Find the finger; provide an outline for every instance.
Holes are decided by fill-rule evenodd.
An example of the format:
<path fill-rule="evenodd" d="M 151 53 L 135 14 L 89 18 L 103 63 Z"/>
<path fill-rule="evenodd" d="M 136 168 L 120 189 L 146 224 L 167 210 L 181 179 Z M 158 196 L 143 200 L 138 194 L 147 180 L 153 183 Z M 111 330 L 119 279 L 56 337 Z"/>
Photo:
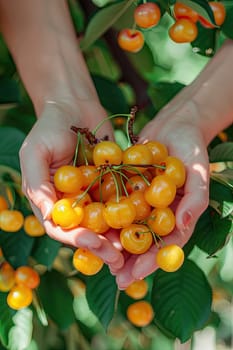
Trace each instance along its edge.
<path fill-rule="evenodd" d="M 27 147 L 27 142 L 25 142 L 22 147 L 20 151 L 20 160 L 22 176 L 22 189 L 26 196 L 35 206 L 39 208 L 44 218 L 49 218 L 55 201 L 56 201 L 56 195 L 54 187 L 50 180 L 49 168 L 46 151 L 41 148 L 33 148 Z"/>
<path fill-rule="evenodd" d="M 205 162 L 196 162 L 190 166 L 187 172 L 187 177 L 185 186 L 184 190 L 184 194 L 181 198 L 176 210 L 176 225 L 178 229 L 182 232 L 187 230 L 191 227 L 195 225 L 198 219 L 205 209 L 207 208 L 209 200 L 209 178 L 208 167 Z"/>
<path fill-rule="evenodd" d="M 101 245 L 96 249 L 94 248 L 93 247 L 92 252 L 102 258 L 103 261 L 108 265 L 109 265 L 110 269 L 118 270 L 118 269 L 122 268 L 123 264 L 124 264 L 124 260 L 123 256 L 120 251 L 115 248 L 114 247 L 109 240 L 104 237 L 100 235 L 99 237 L 101 241 Z"/>
<path fill-rule="evenodd" d="M 111 229 L 106 233 L 104 235 L 112 244 L 115 248 L 121 251 L 123 250 L 123 248 L 120 241 L 119 231 L 118 231 L 114 229 Z"/>
<path fill-rule="evenodd" d="M 132 274 L 132 270 L 136 260 L 137 260 L 138 257 L 135 255 L 131 255 L 125 263 L 122 269 L 117 272 L 116 277 L 116 282 L 118 286 L 119 289 L 122 290 L 126 289 L 135 279 L 133 275 Z"/>
<path fill-rule="evenodd" d="M 64 230 L 60 227 L 54 224 L 53 223 L 53 222 L 49 220 L 45 220 L 44 222 L 44 226 L 48 235 L 55 240 L 59 241 L 67 245 L 75 247 L 82 247 L 91 250 L 99 248 L 101 246 L 102 242 L 98 235 L 95 233 L 87 229 L 79 227 L 68 231 Z"/>

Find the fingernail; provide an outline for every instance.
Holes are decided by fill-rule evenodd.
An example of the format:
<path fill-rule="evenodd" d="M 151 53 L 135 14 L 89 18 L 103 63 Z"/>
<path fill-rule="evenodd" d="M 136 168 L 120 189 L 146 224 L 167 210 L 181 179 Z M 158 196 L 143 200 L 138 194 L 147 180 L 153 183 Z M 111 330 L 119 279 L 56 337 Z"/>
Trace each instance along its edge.
<path fill-rule="evenodd" d="M 186 230 L 190 227 L 193 220 L 193 217 L 191 212 L 190 211 L 186 211 L 183 215 L 182 219 L 183 225 L 183 229 Z"/>

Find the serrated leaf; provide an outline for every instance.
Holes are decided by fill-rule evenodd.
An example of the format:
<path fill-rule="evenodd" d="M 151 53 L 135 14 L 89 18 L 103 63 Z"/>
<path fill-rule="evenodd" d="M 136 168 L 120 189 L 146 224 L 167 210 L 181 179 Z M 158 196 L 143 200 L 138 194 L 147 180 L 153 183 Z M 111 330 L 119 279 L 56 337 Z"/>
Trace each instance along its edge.
<path fill-rule="evenodd" d="M 7 296 L 7 293 L 0 292 L 0 341 L 1 341 L 3 345 L 7 347 L 9 339 L 8 338 L 10 329 L 12 328 L 14 324 L 12 319 L 16 312 L 17 311 L 12 310 L 7 304 L 6 300 Z"/>
<path fill-rule="evenodd" d="M 210 191 L 209 198 L 213 200 L 219 202 L 219 204 L 222 204 L 224 200 L 225 201 L 233 202 L 233 196 L 232 189 L 228 187 L 223 183 L 218 182 L 214 181 L 211 178 L 210 185 Z M 219 173 L 215 175 L 218 176 L 222 174 L 223 173 Z M 232 176 L 233 176 L 233 172 L 231 171 Z M 232 179 L 233 181 L 233 178 Z"/>
<path fill-rule="evenodd" d="M 169 82 L 159 82 L 149 86 L 148 93 L 151 99 L 156 110 L 159 110 L 168 103 L 171 99 L 173 97 L 186 85 L 184 85 L 178 82 L 171 83 Z"/>
<path fill-rule="evenodd" d="M 0 127 L 0 163 L 1 165 L 5 165 L 20 171 L 20 169 L 19 158 L 18 153 L 23 142 L 25 137 L 25 134 L 18 130 L 18 129 L 5 126 L 4 127 Z"/>
<path fill-rule="evenodd" d="M 116 3 L 110 4 L 103 8 L 97 11 L 90 20 L 86 29 L 85 34 L 83 38 L 80 42 L 80 48 L 84 51 L 89 47 L 100 37 L 120 18 L 123 14 L 134 2 L 134 0 L 125 0 Z"/>
<path fill-rule="evenodd" d="M 206 19 L 210 22 L 214 24 L 215 24 L 213 13 L 210 6 L 209 5 L 207 0 L 196 0 L 194 1 L 190 0 L 181 0 L 180 2 L 184 3 L 186 5 L 191 8 L 195 11 L 199 13 L 198 14 Z"/>
<path fill-rule="evenodd" d="M 209 158 L 210 162 L 229 162 L 233 161 L 233 142 L 223 142 L 225 143 L 221 143 L 216 146 L 210 151 Z"/>
<path fill-rule="evenodd" d="M 194 231 L 191 238 L 184 248 L 185 251 L 190 251 L 190 246 L 192 247 L 195 245 L 205 252 L 210 256 L 212 256 L 218 251 L 223 248 L 226 243 L 228 236 L 232 231 L 233 225 L 232 221 L 227 218 L 223 218 L 218 214 L 210 207 L 202 214 L 197 223 Z"/>
<path fill-rule="evenodd" d="M 45 312 L 49 317 L 60 329 L 64 330 L 68 328 L 71 324 L 75 322 L 75 316 L 73 308 L 73 297 L 69 288 L 67 284 L 67 278 L 56 270 L 52 270 L 47 272 L 41 276 L 41 282 L 38 288 L 38 296 L 40 300 Z"/>
<path fill-rule="evenodd" d="M 33 315 L 32 311 L 28 308 L 24 308 L 24 309 L 17 311 L 17 313 L 13 316 L 13 320 L 14 326 L 10 329 L 9 336 L 9 349 L 12 350 L 22 350 L 27 349 L 31 341 L 32 337 L 33 324 L 32 326 Z"/>
<path fill-rule="evenodd" d="M 54 261 L 62 244 L 58 241 L 54 240 L 47 235 L 43 235 L 45 236 L 39 237 L 35 240 L 35 243 L 32 250 L 32 255 L 38 263 L 47 266 L 47 268 L 51 268 Z"/>
<path fill-rule="evenodd" d="M 10 232 L 5 232 L 0 230 L 0 246 L 2 247 L 3 253 L 7 261 L 15 268 L 19 267 L 20 266 L 25 265 L 28 263 L 28 259 L 31 253 L 32 248 L 34 240 L 35 239 L 25 234 L 23 230 L 18 230 L 20 231 L 12 233 Z"/>
<path fill-rule="evenodd" d="M 88 279 L 86 283 L 86 295 L 88 304 L 92 312 L 96 315 L 98 319 L 106 330 L 108 326 L 113 317 L 115 309 L 116 298 L 117 294 L 117 286 L 115 281 L 115 277 L 111 275 L 107 266 L 104 266 L 101 271 L 97 274 Z"/>
<path fill-rule="evenodd" d="M 155 314 L 155 323 L 164 330 L 174 337 L 179 338 L 182 344 L 191 338 L 194 332 L 202 328 L 205 324 L 210 316 L 211 310 L 212 295 L 210 286 L 203 272 L 195 263 L 190 260 L 186 259 L 182 267 L 177 271 L 172 273 L 168 273 L 161 270 L 160 269 L 155 272 L 151 297 L 151 301 Z"/>
<path fill-rule="evenodd" d="M 128 113 L 129 109 L 129 107 L 122 91 L 117 85 L 116 83 L 110 80 L 100 76 L 94 75 L 92 75 L 92 78 L 100 99 L 101 103 L 105 108 L 105 109 L 109 111 L 113 114 L 117 113 L 121 110 L 121 113 Z"/>

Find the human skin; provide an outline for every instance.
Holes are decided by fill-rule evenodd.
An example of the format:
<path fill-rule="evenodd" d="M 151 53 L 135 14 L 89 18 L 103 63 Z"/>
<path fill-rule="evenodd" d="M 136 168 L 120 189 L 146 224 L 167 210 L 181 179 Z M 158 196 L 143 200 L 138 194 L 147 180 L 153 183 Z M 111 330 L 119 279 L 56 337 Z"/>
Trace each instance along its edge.
<path fill-rule="evenodd" d="M 0 0 L 0 29 L 16 64 L 17 68 L 35 108 L 37 120 L 33 127 L 27 136 L 20 150 L 20 159 L 23 191 L 29 200 L 34 212 L 43 223 L 47 232 L 51 237 L 68 245 L 86 247 L 93 251 L 105 261 L 110 267 L 119 268 L 123 263 L 123 257 L 120 251 L 105 237 L 83 228 L 74 229 L 67 232 L 54 225 L 50 219 L 51 210 L 57 198 L 52 181 L 55 172 L 62 164 L 71 164 L 74 155 L 77 138 L 76 134 L 71 130 L 71 126 L 93 128 L 106 116 L 106 112 L 100 103 L 84 59 L 80 50 L 66 1 L 62 0 L 34 0 L 10 1 Z M 104 124 L 97 134 L 97 138 L 108 135 L 112 138 L 113 133 L 109 122 Z"/>
<path fill-rule="evenodd" d="M 228 40 L 221 48 L 192 83 L 186 87 L 161 110 L 152 121 L 147 124 L 140 134 L 140 138 L 139 142 L 144 142 L 147 140 L 157 140 L 165 144 L 168 148 L 169 154 L 178 157 L 184 162 L 187 173 L 187 179 L 182 193 L 178 197 L 175 202 L 176 224 L 176 229 L 169 235 L 163 238 L 165 243 L 173 243 L 183 246 L 189 240 L 198 219 L 208 205 L 209 197 L 209 164 L 207 150 L 207 146 L 218 133 L 230 125 L 233 121 L 233 81 L 231 73 L 233 56 L 233 41 Z M 128 254 L 124 257 L 126 261 L 122 269 L 117 271 L 111 270 L 116 276 L 117 283 L 120 289 L 124 289 L 135 280 L 144 278 L 156 270 L 155 254 L 158 248 L 154 245 L 148 252 L 138 256 Z"/>
<path fill-rule="evenodd" d="M 109 266 L 116 279 L 119 288 L 124 289 L 133 281 L 144 277 L 156 270 L 155 258 L 156 246 L 140 257 L 120 252 L 121 248 L 116 232 L 112 230 L 103 237 L 83 228 L 73 229 L 69 234 L 51 223 L 50 215 L 56 196 L 51 180 L 55 171 L 60 165 L 71 163 L 76 145 L 76 136 L 70 129 L 71 125 L 93 128 L 107 115 L 100 103 L 82 55 L 78 47 L 66 2 L 62 0 L 32 0 L 10 1 L 0 0 L 0 22 L 2 32 L 15 61 L 26 88 L 33 102 L 38 119 L 22 145 L 20 157 L 24 193 L 29 200 L 35 213 L 44 224 L 47 232 L 51 237 L 69 245 L 87 247 L 103 259 Z M 227 41 L 192 84 L 182 90 L 140 133 L 140 142 L 157 139 L 167 145 L 170 154 L 178 157 L 183 160 L 187 171 L 187 179 L 182 196 L 177 200 L 176 216 L 177 228 L 172 234 L 164 239 L 182 246 L 189 240 L 198 219 L 208 204 L 209 168 L 207 146 L 217 133 L 229 125 L 233 119 L 233 82 L 230 75 L 233 53 L 233 41 Z M 106 122 L 97 136 L 112 135 L 111 125 Z"/>

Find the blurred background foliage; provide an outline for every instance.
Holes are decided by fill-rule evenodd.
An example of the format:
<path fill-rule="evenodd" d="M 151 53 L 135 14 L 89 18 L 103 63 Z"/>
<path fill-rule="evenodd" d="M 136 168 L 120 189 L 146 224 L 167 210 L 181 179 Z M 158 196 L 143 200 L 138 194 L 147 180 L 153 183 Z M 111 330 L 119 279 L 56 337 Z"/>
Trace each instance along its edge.
<path fill-rule="evenodd" d="M 195 333 L 191 341 L 183 344 L 165 335 L 154 323 L 143 329 L 134 328 L 126 319 L 123 311 L 115 315 L 106 334 L 102 325 L 89 307 L 86 296 L 86 281 L 80 274 L 72 276 L 72 269 L 69 263 L 72 251 L 59 245 L 54 248 L 57 253 L 50 262 L 52 267 L 43 277 L 44 281 L 41 285 L 40 296 L 35 302 L 34 309 L 29 308 L 16 312 L 5 313 L 4 299 L 0 296 L 0 312 L 4 313 L 0 323 L 0 332 L 3 345 L 0 344 L 0 349 L 21 350 L 72 350 L 76 349 L 91 350 L 178 350 L 184 349 L 200 350 L 233 349 L 233 305 L 232 301 L 233 289 L 233 242 L 231 236 L 227 245 L 215 254 L 215 258 L 207 259 L 206 254 L 196 245 L 189 256 L 205 273 L 213 288 L 213 301 L 211 318 L 207 327 Z M 92 42 L 93 38 L 89 37 L 91 44 L 84 46 L 84 55 L 102 104 L 110 114 L 117 113 L 128 113 L 132 106 L 137 105 L 138 109 L 135 127 L 137 133 L 177 92 L 193 81 L 224 40 L 232 27 L 233 19 L 232 10 L 233 6 L 231 1 L 227 1 L 231 15 L 227 20 L 226 29 L 218 32 L 214 37 L 212 32 L 203 29 L 202 37 L 195 44 L 175 44 L 168 36 L 168 28 L 172 20 L 170 16 L 165 13 L 159 26 L 145 32 L 146 44 L 142 50 L 136 54 L 122 52 L 117 46 L 116 35 L 119 29 L 131 25 L 132 12 L 135 5 L 133 0 L 127 10 L 114 24 Z M 4 41 L 0 37 L 0 121 L 3 133 L 7 133 L 8 127 L 13 127 L 22 132 L 21 136 L 28 134 L 36 119 L 35 112 Z M 86 29 L 90 20 L 103 6 L 115 2 L 107 0 L 83 1 L 69 0 L 70 11 L 77 34 L 77 40 L 86 40 Z M 231 126 L 216 137 L 211 146 L 233 140 L 233 127 Z M 114 121 L 116 139 L 123 145 L 125 141 L 120 118 Z M 108 26 L 109 15 L 98 18 L 97 23 Z M 11 329 L 9 336 L 9 346 L 4 336 L 5 327 Z M 40 301 L 46 306 L 47 316 L 43 311 Z M 152 286 L 152 275 L 147 281 Z M 0 152 L 4 154 L 3 147 Z M 43 269 L 43 263 L 39 268 Z M 200 295 L 196 295 L 197 301 Z"/>

